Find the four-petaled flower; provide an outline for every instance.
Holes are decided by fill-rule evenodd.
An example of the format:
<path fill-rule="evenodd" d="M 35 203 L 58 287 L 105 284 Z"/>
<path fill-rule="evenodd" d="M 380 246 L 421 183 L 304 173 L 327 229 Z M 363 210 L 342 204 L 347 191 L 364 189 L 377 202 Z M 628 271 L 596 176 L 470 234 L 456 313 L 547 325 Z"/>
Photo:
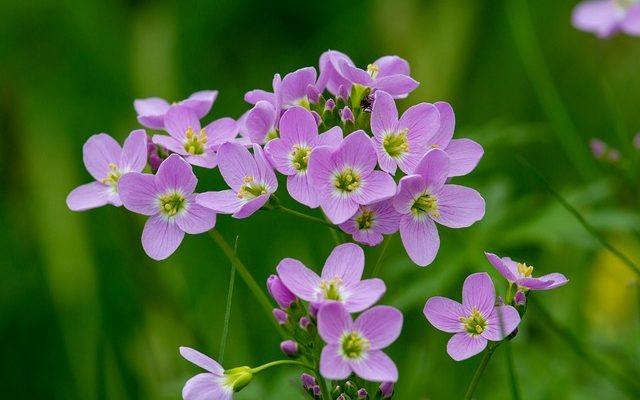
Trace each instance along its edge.
<path fill-rule="evenodd" d="M 533 266 L 529 266 L 525 263 L 521 263 L 514 261 L 508 257 L 501 258 L 494 254 L 486 252 L 484 253 L 489 261 L 505 279 L 521 288 L 533 290 L 550 290 L 565 285 L 569 281 L 562 273 L 552 273 L 538 277 L 532 277 Z"/>
<path fill-rule="evenodd" d="M 384 293 L 386 289 L 383 281 L 377 278 L 361 280 L 364 269 L 365 259 L 363 249 L 352 243 L 338 245 L 331 253 L 326 261 L 320 277 L 298 260 L 289 258 L 283 259 L 277 266 L 278 275 L 285 286 L 299 298 L 317 305 L 328 302 L 341 302 L 349 312 L 360 312 L 374 304 Z"/>
<path fill-rule="evenodd" d="M 154 135 L 152 139 L 154 143 L 183 156 L 186 161 L 193 165 L 209 168 L 214 168 L 217 164 L 217 158 L 216 151 L 221 144 L 233 140 L 237 136 L 238 128 L 236 121 L 230 118 L 222 118 L 212 122 L 205 127 L 201 129 L 200 120 L 194 110 L 182 105 L 171 106 L 164 118 L 165 130 L 171 135 Z"/>
<path fill-rule="evenodd" d="M 319 207 L 320 203 L 317 190 L 309 183 L 308 174 L 308 166 L 310 154 L 316 146 L 327 146 L 334 149 L 339 146 L 342 140 L 342 132 L 340 127 L 334 127 L 318 136 L 318 127 L 312 114 L 304 108 L 296 106 L 286 111 L 280 121 L 280 137 L 269 141 L 265 146 L 265 152 L 279 172 L 287 176 L 287 189 L 292 198 L 301 203 L 313 208 Z"/>
<path fill-rule="evenodd" d="M 142 235 L 142 244 L 145 251 L 151 258 L 158 260 L 164 259 L 171 255 L 177 249 L 184 237 L 184 233 L 195 234 L 206 232 L 214 227 L 216 220 L 216 214 L 211 210 L 195 203 L 197 179 L 193 172 L 192 167 L 177 154 L 172 154 L 160 166 L 156 175 L 133 172 L 126 174 L 119 179 L 118 188 L 122 202 L 128 210 L 151 217 L 146 222 Z"/>
<path fill-rule="evenodd" d="M 373 133 L 375 147 L 381 169 L 394 175 L 397 167 L 407 174 L 411 174 L 428 149 L 427 145 L 430 138 L 438 132 L 440 124 L 438 109 L 433 104 L 423 103 L 412 106 L 398 120 L 398 112 L 393 98 L 385 91 L 376 91 L 371 117 L 371 129 Z"/>
<path fill-rule="evenodd" d="M 520 317 L 516 309 L 510 306 L 495 306 L 496 297 L 494 285 L 487 273 L 476 273 L 467 277 L 463 285 L 462 298 L 462 304 L 444 297 L 432 297 L 426 302 L 423 312 L 427 319 L 433 326 L 442 331 L 456 334 L 448 341 L 447 352 L 454 360 L 459 361 L 469 358 L 483 351 L 487 345 L 487 341 L 501 341 L 515 330 L 520 322 Z"/>
<path fill-rule="evenodd" d="M 357 211 L 360 205 L 370 204 L 391 197 L 395 194 L 396 187 L 395 183 L 390 175 L 381 171 L 373 171 L 378 161 L 371 140 L 362 129 L 351 134 L 344 139 L 338 148 L 318 147 L 311 153 L 308 170 L 310 182 L 317 188 L 321 207 L 331 221 L 336 224 L 341 224 L 353 216 Z"/>
<path fill-rule="evenodd" d="M 484 200 L 477 191 L 466 187 L 445 183 L 449 174 L 449 158 L 443 150 L 437 149 L 431 149 L 424 157 L 416 168 L 413 175 L 404 176 L 400 181 L 397 194 L 393 200 L 396 211 L 403 215 L 400 224 L 400 232 L 402 241 L 409 256 L 417 265 L 426 266 L 433 261 L 439 248 L 440 240 L 435 222 L 451 228 L 458 228 L 467 227 L 484 217 L 485 205 Z"/>
<path fill-rule="evenodd" d="M 383 234 L 390 235 L 398 232 L 401 215 L 395 210 L 392 199 L 387 199 L 373 204 L 360 206 L 359 210 L 347 221 L 339 225 L 342 230 L 352 235 L 355 241 L 366 244 L 370 246 L 376 246 L 382 242 L 383 238 Z"/>
<path fill-rule="evenodd" d="M 83 147 L 83 159 L 86 169 L 96 181 L 79 186 L 69 194 L 66 201 L 69 208 L 74 211 L 81 211 L 99 207 L 109 204 L 121 206 L 122 202 L 118 193 L 118 181 L 125 174 L 132 172 L 141 172 L 147 163 L 147 136 L 143 129 L 131 131 L 122 148 L 111 136 L 103 133 L 94 135 L 87 140 Z"/>
<path fill-rule="evenodd" d="M 577 5 L 574 10 L 572 16 L 572 22 L 575 27 L 580 30 L 594 33 L 601 38 L 606 38 L 614 35 L 619 32 L 623 32 L 629 35 L 636 36 L 640 36 L 640 1 L 636 0 L 588 0 Z"/>
<path fill-rule="evenodd" d="M 171 106 L 167 100 L 157 97 L 149 97 L 151 98 L 138 99 L 134 101 L 134 107 L 138 115 L 137 118 L 140 124 L 151 129 L 164 129 L 165 125 L 164 117 Z M 199 91 L 194 93 L 188 98 L 178 103 L 180 105 L 188 108 L 195 112 L 197 118 L 201 119 L 209 112 L 218 95 L 218 91 Z"/>
<path fill-rule="evenodd" d="M 392 307 L 386 306 L 376 306 L 364 312 L 353 321 L 349 313 L 341 303 L 329 303 L 321 307 L 318 313 L 318 333 L 327 344 L 322 351 L 320 361 L 320 372 L 326 379 L 340 380 L 345 379 L 353 372 L 365 380 L 377 382 L 395 382 L 398 378 L 398 372 L 394 363 L 382 350 L 396 340 L 400 334 L 403 322 L 402 312 Z"/>
<path fill-rule="evenodd" d="M 232 214 L 236 218 L 245 218 L 251 215 L 263 206 L 269 199 L 270 195 L 276 191 L 278 184 L 274 171 L 266 159 L 261 147 L 255 144 L 253 146 L 253 156 L 247 148 L 237 143 L 226 142 L 218 149 L 219 161 L 219 169 L 222 176 L 231 189 L 227 190 L 206 192 L 197 196 L 196 202 L 219 213 Z"/>

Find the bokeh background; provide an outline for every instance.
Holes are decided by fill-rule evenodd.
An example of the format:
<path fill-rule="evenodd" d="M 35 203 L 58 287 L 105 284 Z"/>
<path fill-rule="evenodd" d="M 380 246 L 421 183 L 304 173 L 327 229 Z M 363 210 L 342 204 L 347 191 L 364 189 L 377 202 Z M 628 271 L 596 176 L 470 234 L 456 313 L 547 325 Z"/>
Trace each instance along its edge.
<path fill-rule="evenodd" d="M 248 107 L 241 98 L 248 89 L 269 87 L 273 75 L 316 64 L 320 53 L 329 48 L 342 50 L 361 66 L 385 54 L 399 54 L 411 63 L 413 76 L 423 84 L 400 107 L 423 101 L 448 100 L 457 112 L 457 137 L 468 136 L 482 143 L 487 153 L 475 173 L 456 181 L 480 190 L 488 205 L 485 219 L 468 230 L 440 229 L 443 244 L 435 263 L 423 269 L 411 264 L 396 236 L 381 271 L 389 289 L 381 302 L 401 308 L 406 320 L 401 338 L 388 349 L 400 368 L 397 399 L 461 399 L 480 358 L 456 363 L 445 354 L 447 335 L 436 330 L 421 315 L 426 298 L 441 294 L 459 299 L 462 282 L 470 272 L 489 271 L 503 294 L 505 287 L 482 253 L 487 250 L 529 262 L 541 274 L 560 270 L 572 283 L 549 293 L 536 293 L 512 349 L 523 399 L 639 398 L 640 394 L 620 382 L 640 377 L 640 299 L 637 276 L 607 251 L 551 196 L 546 186 L 516 158 L 525 158 L 614 245 L 640 263 L 639 169 L 631 138 L 640 128 L 640 39 L 620 36 L 604 41 L 572 28 L 569 15 L 576 1 L 539 0 L 411 1 L 180 1 L 4 0 L 0 2 L 0 318 L 0 387 L 6 399 L 179 399 L 183 383 L 199 370 L 178 356 L 178 345 L 191 346 L 218 357 L 231 265 L 208 235 L 188 236 L 176 254 L 160 263 L 146 257 L 139 242 L 144 218 L 111 206 L 78 214 L 67 210 L 64 197 L 75 187 L 91 180 L 82 163 L 81 145 L 93 133 L 108 132 L 121 141 L 137 124 L 132 104 L 134 98 L 157 96 L 178 100 L 199 89 L 219 89 L 219 98 L 208 118 L 239 117 Z M 219 216 L 218 229 L 230 242 L 239 235 L 238 254 L 262 285 L 282 257 L 295 257 L 318 270 L 333 246 L 328 229 L 273 212 L 262 212 L 245 221 Z M 225 366 L 256 365 L 279 357 L 279 336 L 242 281 L 236 280 Z M 297 399 L 298 371 L 285 368 L 262 372 L 237 399 Z M 479 399 L 510 398 L 504 349 L 498 349 L 476 394 Z M 589 151 L 588 140 L 596 135 L 623 152 L 618 164 L 596 161 Z M 199 170 L 201 188 L 221 187 L 217 172 Z M 380 248 L 366 249 L 370 269 Z"/>

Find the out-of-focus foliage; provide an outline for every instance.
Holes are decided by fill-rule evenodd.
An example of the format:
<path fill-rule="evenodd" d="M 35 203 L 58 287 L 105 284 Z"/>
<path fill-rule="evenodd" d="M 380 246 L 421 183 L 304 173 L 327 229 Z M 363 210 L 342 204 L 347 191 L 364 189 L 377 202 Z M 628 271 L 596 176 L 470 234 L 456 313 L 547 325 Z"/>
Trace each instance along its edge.
<path fill-rule="evenodd" d="M 221 90 L 212 117 L 239 116 L 247 107 L 241 98 L 247 89 L 268 88 L 273 75 L 316 63 L 322 50 L 341 49 L 362 66 L 384 54 L 399 54 L 411 63 L 413 76 L 423 84 L 410 96 L 410 102 L 448 100 L 455 107 L 459 134 L 483 143 L 487 154 L 474 174 L 457 181 L 478 189 L 488 201 L 486 219 L 468 230 L 441 230 L 442 246 L 435 263 L 424 269 L 412 265 L 396 237 L 381 272 L 389 290 L 381 302 L 401 307 L 406 321 L 401 338 L 388 349 L 400 368 L 398 399 L 461 398 L 479 359 L 456 363 L 445 354 L 447 336 L 428 325 L 421 312 L 425 299 L 436 294 L 459 298 L 463 278 L 471 272 L 488 271 L 501 282 L 482 254 L 486 250 L 528 261 L 541 273 L 560 271 L 572 279 L 569 285 L 549 293 L 537 293 L 516 339 L 512 343 L 521 389 L 526 399 L 622 398 L 630 395 L 582 360 L 535 309 L 540 303 L 591 352 L 637 377 L 640 360 L 640 298 L 637 278 L 604 249 L 552 198 L 537 178 L 517 161 L 516 154 L 526 159 L 614 244 L 639 261 L 640 199 L 620 196 L 618 175 L 605 174 L 588 152 L 587 139 L 597 135 L 632 158 L 631 136 L 640 129 L 638 106 L 640 95 L 640 39 L 620 36 L 604 42 L 570 27 L 571 1 L 542 0 L 265 2 L 244 0 L 205 1 L 2 1 L 0 5 L 0 277 L 0 384 L 3 398 L 78 399 L 178 399 L 184 381 L 198 371 L 178 355 L 178 345 L 189 345 L 217 357 L 230 267 L 224 256 L 207 235 L 189 236 L 171 259 L 157 264 L 145 256 L 139 243 L 143 218 L 111 206 L 85 213 L 71 213 L 63 201 L 70 190 L 89 179 L 81 160 L 81 145 L 91 134 L 106 131 L 121 140 L 137 126 L 132 99 L 155 95 L 178 100 L 199 89 Z M 318 269 L 332 247 L 330 232 L 311 223 L 263 211 L 246 221 L 219 217 L 218 229 L 230 240 L 239 234 L 239 255 L 262 284 L 283 257 L 294 257 Z M 278 357 L 278 336 L 242 282 L 238 282 L 233 304 L 225 365 L 255 365 Z M 237 399 L 298 398 L 298 373 L 291 369 L 265 371 Z M 499 349 L 478 389 L 477 398 L 509 398 L 504 352 Z M 200 188 L 222 185 L 218 173 L 200 170 Z M 367 249 L 368 269 L 374 265 L 380 249 Z"/>

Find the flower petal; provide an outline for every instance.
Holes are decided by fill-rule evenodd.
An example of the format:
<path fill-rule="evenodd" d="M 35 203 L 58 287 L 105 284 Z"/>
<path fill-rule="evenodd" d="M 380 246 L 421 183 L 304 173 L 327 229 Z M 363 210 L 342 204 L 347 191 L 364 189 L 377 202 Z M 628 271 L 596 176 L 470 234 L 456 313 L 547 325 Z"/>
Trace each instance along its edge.
<path fill-rule="evenodd" d="M 398 371 L 396 366 L 389 356 L 379 350 L 369 350 L 365 357 L 356 361 L 350 361 L 349 363 L 351 367 L 357 375 L 366 380 L 374 382 L 396 382 L 398 378 Z"/>
<path fill-rule="evenodd" d="M 403 318 L 402 314 L 398 309 L 388 306 L 376 306 L 362 313 L 354 322 L 354 329 L 362 333 L 365 338 L 369 340 L 371 350 L 376 350 L 385 348 L 395 341 L 399 336 L 401 332 L 403 323 Z"/>
<path fill-rule="evenodd" d="M 206 192 L 196 195 L 195 202 L 200 205 L 218 213 L 227 214 L 232 214 L 238 211 L 245 202 L 237 197 L 237 193 L 232 190 L 224 190 L 222 191 L 214 191 Z"/>
<path fill-rule="evenodd" d="M 350 218 L 357 212 L 359 205 L 354 200 L 350 198 L 331 191 L 328 193 L 320 193 L 320 205 L 323 211 L 333 224 L 340 224 L 346 221 Z"/>
<path fill-rule="evenodd" d="M 147 164 L 147 146 L 148 140 L 145 130 L 139 129 L 131 132 L 130 134 L 124 142 L 119 164 L 118 163 L 119 168 L 126 171 L 141 172 Z"/>
<path fill-rule="evenodd" d="M 345 167 L 350 167 L 358 170 L 362 175 L 366 176 L 375 168 L 377 161 L 377 157 L 371 139 L 363 130 L 359 130 L 350 134 L 344 139 L 334 156 L 335 161 L 340 170 Z"/>
<path fill-rule="evenodd" d="M 399 183 L 396 196 L 393 199 L 393 204 L 396 211 L 401 214 L 407 214 L 411 212 L 411 208 L 417 198 L 423 194 L 427 188 L 424 179 L 421 175 L 409 175 L 402 178 Z"/>
<path fill-rule="evenodd" d="M 184 160 L 188 163 L 192 165 L 197 166 L 204 168 L 211 169 L 216 167 L 218 156 L 210 150 L 202 154 L 196 155 L 188 155 L 184 156 Z"/>
<path fill-rule="evenodd" d="M 396 192 L 396 185 L 394 180 L 388 173 L 381 171 L 372 171 L 369 175 L 362 179 L 360 189 L 352 193 L 353 200 L 360 204 L 365 205 L 370 204 L 393 197 Z"/>
<path fill-rule="evenodd" d="M 166 218 L 160 214 L 158 214 L 149 218 L 145 225 L 142 235 L 142 244 L 145 251 L 153 260 L 161 260 L 165 259 L 175 252 L 179 246 L 184 236 L 184 231 L 181 230 L 175 222 Z"/>
<path fill-rule="evenodd" d="M 188 380 L 183 388 L 182 395 L 184 400 L 231 400 L 233 397 L 233 391 L 227 388 L 223 388 L 213 375 L 210 373 L 200 373 Z"/>
<path fill-rule="evenodd" d="M 536 278 L 525 278 L 517 280 L 517 284 L 524 287 L 528 288 L 532 290 L 548 290 L 556 288 L 564 285 L 568 283 L 568 279 L 564 275 L 560 273 L 552 273 Z"/>
<path fill-rule="evenodd" d="M 381 142 L 385 134 L 390 133 L 394 133 L 397 131 L 398 117 L 398 113 L 395 102 L 391 95 L 383 91 L 375 91 L 375 98 L 371 113 L 371 129 L 375 137 Z"/>
<path fill-rule="evenodd" d="M 270 194 L 265 194 L 252 199 L 245 203 L 241 205 L 240 209 L 232 215 L 234 218 L 241 219 L 248 217 L 257 211 L 266 204 L 267 201 L 269 200 Z"/>
<path fill-rule="evenodd" d="M 292 198 L 302 204 L 312 208 L 316 208 L 320 205 L 320 201 L 318 191 L 309 183 L 307 174 L 300 174 L 296 173 L 287 177 L 287 189 Z"/>
<path fill-rule="evenodd" d="M 224 368 L 217 362 L 211 358 L 204 354 L 194 349 L 187 347 L 181 346 L 179 350 L 182 357 L 194 364 L 210 372 L 215 375 L 219 375 L 220 376 L 224 374 Z"/>
<path fill-rule="evenodd" d="M 472 140 L 464 138 L 462 139 L 455 139 L 451 141 L 445 150 L 450 159 L 449 177 L 459 176 L 463 176 L 473 171 L 480 161 L 484 154 L 483 146 Z"/>
<path fill-rule="evenodd" d="M 318 134 L 318 127 L 312 114 L 304 108 L 297 106 L 295 106 L 285 111 L 281 118 L 279 123 L 280 137 L 287 143 L 294 145 L 311 145 L 316 141 Z"/>
<path fill-rule="evenodd" d="M 281 138 L 276 138 L 269 141 L 265 144 L 264 151 L 277 171 L 285 175 L 293 175 L 298 172 L 293 168 L 290 155 L 293 150 L 293 146 Z"/>
<path fill-rule="evenodd" d="M 264 101 L 259 101 L 248 113 L 244 122 L 247 133 L 253 143 L 263 143 L 265 140 L 267 135 L 275 126 L 276 111 L 272 103 Z"/>
<path fill-rule="evenodd" d="M 433 104 L 421 103 L 411 107 L 404 112 L 397 125 L 397 130 L 408 129 L 407 136 L 411 146 L 421 145 L 425 146 L 431 137 L 438 132 L 440 125 L 440 115 L 438 110 Z"/>
<path fill-rule="evenodd" d="M 492 314 L 487 319 L 487 328 L 480 334 L 486 339 L 494 341 L 500 341 L 510 334 L 516 329 L 520 322 L 520 317 L 518 312 L 513 306 L 496 306 L 493 310 Z"/>
<path fill-rule="evenodd" d="M 618 29 L 618 21 L 617 10 L 614 4 L 608 0 L 589 0 L 579 4 L 574 8 L 572 16 L 572 23 L 578 29 L 595 33 L 600 37 L 607 37 L 612 35 Z"/>
<path fill-rule="evenodd" d="M 149 97 L 151 98 L 139 99 L 134 100 L 134 107 L 138 115 L 137 119 L 141 125 L 151 129 L 164 129 L 164 116 L 170 107 L 170 104 L 164 99 L 156 97 Z"/>
<path fill-rule="evenodd" d="M 440 124 L 437 132 L 430 139 L 428 145 L 445 149 L 450 143 L 454 134 L 455 126 L 455 115 L 453 109 L 449 103 L 445 102 L 437 102 L 433 104 L 438 109 L 440 120 Z"/>
<path fill-rule="evenodd" d="M 183 195 L 187 196 L 193 193 L 197 183 L 197 179 L 190 164 L 186 162 L 183 158 L 176 154 L 172 154 L 165 160 L 161 164 L 155 176 L 156 187 L 159 193 L 163 193 L 168 191 L 181 190 Z"/>
<path fill-rule="evenodd" d="M 331 128 L 325 132 L 319 135 L 316 144 L 318 146 L 327 146 L 334 149 L 338 147 L 341 143 L 343 139 L 343 134 L 342 129 L 338 126 L 336 126 Z"/>
<path fill-rule="evenodd" d="M 386 287 L 383 280 L 376 278 L 366 279 L 356 283 L 348 288 L 349 294 L 344 303 L 345 308 L 351 313 L 360 312 L 372 306 L 382 297 L 386 290 Z"/>
<path fill-rule="evenodd" d="M 324 265 L 321 276 L 323 279 L 330 280 L 338 277 L 342 279 L 344 285 L 348 286 L 359 282 L 363 274 L 365 261 L 364 252 L 361 247 L 352 243 L 347 243 L 335 247 L 327 259 Z"/>
<path fill-rule="evenodd" d="M 504 259 L 502 259 L 496 255 L 492 253 L 485 252 L 486 257 L 489 261 L 504 278 L 510 282 L 514 282 L 517 280 L 517 276 L 513 272 L 511 268 L 509 268 Z M 507 260 L 511 261 L 510 259 Z"/>
<path fill-rule="evenodd" d="M 384 56 L 371 63 L 378 67 L 378 77 L 382 77 L 387 76 L 400 74 L 403 75 L 410 75 L 410 68 L 409 63 L 405 60 L 398 56 L 392 55 L 394 56 Z"/>
<path fill-rule="evenodd" d="M 331 178 L 334 172 L 337 168 L 333 159 L 334 150 L 328 147 L 317 147 L 310 153 L 307 174 L 308 172 L 310 183 L 315 186 L 320 190 L 321 190 L 327 186 L 332 185 Z"/>
<path fill-rule="evenodd" d="M 120 161 L 122 149 L 115 139 L 104 133 L 91 136 L 85 143 L 83 147 L 83 160 L 87 170 L 95 180 L 100 181 L 108 176 L 111 171 L 109 164 L 117 165 Z"/>
<path fill-rule="evenodd" d="M 317 288 L 319 288 L 321 280 L 319 276 L 298 260 L 290 258 L 285 258 L 280 262 L 276 268 L 279 276 L 285 286 L 298 297 L 306 301 L 316 301 Z"/>
<path fill-rule="evenodd" d="M 253 178 L 257 179 L 260 182 L 266 184 L 268 187 L 269 194 L 277 190 L 278 184 L 273 168 L 265 156 L 262 148 L 257 144 L 253 144 L 253 154 L 258 173 L 259 174 Z"/>
<path fill-rule="evenodd" d="M 205 90 L 193 93 L 190 97 L 180 102 L 181 105 L 189 108 L 194 111 L 198 118 L 202 118 L 209 113 L 213 104 L 217 98 L 218 92 L 217 90 Z"/>
<path fill-rule="evenodd" d="M 167 135 L 154 135 L 152 138 L 152 142 L 157 145 L 161 146 L 172 152 L 182 155 L 190 154 L 185 151 L 183 143 L 172 137 Z"/>
<path fill-rule="evenodd" d="M 496 297 L 495 289 L 490 277 L 486 272 L 470 274 L 464 281 L 462 295 L 462 303 L 465 309 L 466 314 L 470 315 L 475 307 L 486 318 L 491 315 L 495 303 Z"/>
<path fill-rule="evenodd" d="M 66 202 L 69 209 L 73 211 L 83 211 L 103 206 L 109 203 L 110 195 L 110 186 L 97 182 L 93 182 L 79 186 L 74 189 L 67 197 Z"/>
<path fill-rule="evenodd" d="M 423 176 L 426 184 L 433 191 L 439 190 L 444 184 L 448 178 L 450 161 L 446 153 L 440 149 L 435 148 L 428 151 L 424 156 L 415 169 L 413 173 L 418 174 Z"/>
<path fill-rule="evenodd" d="M 423 312 L 428 321 L 436 328 L 442 331 L 450 333 L 455 333 L 464 331 L 459 318 L 466 315 L 465 314 L 462 304 L 448 298 L 436 296 L 436 297 L 429 298 L 424 307 Z"/>
<path fill-rule="evenodd" d="M 255 179 L 260 175 L 254 158 L 246 147 L 237 143 L 229 142 L 221 145 L 218 151 L 218 167 L 226 183 L 237 192 L 239 191 L 241 186 L 245 183 L 245 177 L 250 177 Z"/>
<path fill-rule="evenodd" d="M 306 97 L 307 86 L 315 84 L 317 74 L 315 68 L 311 67 L 304 67 L 288 74 L 283 78 L 281 86 L 281 93 L 282 103 L 285 107 L 288 105 L 294 105 L 296 101 Z"/>
<path fill-rule="evenodd" d="M 194 134 L 199 134 L 201 128 L 200 121 L 195 112 L 190 108 L 180 105 L 173 105 L 166 113 L 164 119 L 165 130 L 173 137 L 182 142 L 182 141 L 186 140 L 186 133 L 189 128 L 191 128 Z"/>
<path fill-rule="evenodd" d="M 400 222 L 400 233 L 403 244 L 409 256 L 413 262 L 420 266 L 428 266 L 435 258 L 439 249 L 440 241 L 437 229 L 434 222 L 430 218 L 426 217 L 422 219 L 416 219 L 411 215 L 404 215 Z"/>
<path fill-rule="evenodd" d="M 640 4 L 633 4 L 627 11 L 627 15 L 621 23 L 621 27 L 622 31 L 629 35 L 636 36 L 640 36 Z"/>
<path fill-rule="evenodd" d="M 216 222 L 216 213 L 210 209 L 195 203 L 193 194 L 188 209 L 183 213 L 176 216 L 176 224 L 185 232 L 191 234 L 197 234 L 205 232 L 213 228 Z"/>
<path fill-rule="evenodd" d="M 377 89 L 387 92 L 393 97 L 397 99 L 404 98 L 419 86 L 419 82 L 408 76 L 400 74 L 396 74 L 377 78 L 373 86 Z"/>
<path fill-rule="evenodd" d="M 455 185 L 444 185 L 444 187 L 434 195 L 438 198 L 438 210 L 439 216 L 432 217 L 435 221 L 445 226 L 452 228 L 460 228 L 467 227 L 480 220 L 484 217 L 485 211 L 485 201 L 477 191 L 463 186 Z"/>
<path fill-rule="evenodd" d="M 248 92 L 244 95 L 244 100 L 248 103 L 254 105 L 261 101 L 265 101 L 272 104 L 275 104 L 275 97 L 274 93 L 268 92 L 260 89 L 256 89 Z"/>
<path fill-rule="evenodd" d="M 219 145 L 232 140 L 235 139 L 238 133 L 238 123 L 234 119 L 225 117 L 226 118 L 221 118 L 214 121 L 209 124 L 204 128 L 207 135 L 207 145 L 210 147 L 215 145 Z"/>
<path fill-rule="evenodd" d="M 320 374 L 327 379 L 339 380 L 346 379 L 351 373 L 351 368 L 346 360 L 340 355 L 341 349 L 340 344 L 330 343 L 323 348 L 320 359 Z"/>
<path fill-rule="evenodd" d="M 472 336 L 464 331 L 460 333 L 456 333 L 449 341 L 447 345 L 447 353 L 456 361 L 461 361 L 469 358 L 481 352 L 486 348 L 487 340 L 481 336 Z"/>
<path fill-rule="evenodd" d="M 154 176 L 150 174 L 144 174 L 135 172 L 131 172 L 120 177 L 118 181 L 118 191 L 121 201 L 128 210 L 141 214 L 150 216 L 160 213 L 160 207 L 157 202 L 158 190 L 157 190 Z"/>
<path fill-rule="evenodd" d="M 349 313 L 340 302 L 330 302 L 321 306 L 317 314 L 318 328 L 318 332 L 321 338 L 328 344 L 339 342 L 345 331 L 350 331 L 353 326 L 353 322 Z"/>

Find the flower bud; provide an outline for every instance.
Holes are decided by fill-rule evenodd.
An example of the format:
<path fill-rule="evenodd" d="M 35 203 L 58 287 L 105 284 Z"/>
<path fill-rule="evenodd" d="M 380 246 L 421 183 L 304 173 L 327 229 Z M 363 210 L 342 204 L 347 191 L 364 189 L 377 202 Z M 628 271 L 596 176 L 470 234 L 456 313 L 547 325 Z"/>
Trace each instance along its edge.
<path fill-rule="evenodd" d="M 394 383 L 392 382 L 385 382 L 381 384 L 379 388 L 382 399 L 387 399 L 392 397 L 393 396 L 394 388 Z"/>
<path fill-rule="evenodd" d="M 324 111 L 326 112 L 330 112 L 334 110 L 336 106 L 335 101 L 332 99 L 328 99 L 326 103 L 325 104 Z"/>
<path fill-rule="evenodd" d="M 353 123 L 355 122 L 355 118 L 352 111 L 351 110 L 348 106 L 346 106 L 341 110 L 340 111 L 340 117 L 343 123 L 349 122 Z"/>
<path fill-rule="evenodd" d="M 608 160 L 613 163 L 615 163 L 619 162 L 621 158 L 621 154 L 619 150 L 615 149 L 611 149 L 608 153 Z"/>
<path fill-rule="evenodd" d="M 288 314 L 284 311 L 278 308 L 274 308 L 272 312 L 275 318 L 280 325 L 288 323 Z"/>
<path fill-rule="evenodd" d="M 301 379 L 304 389 L 308 389 L 312 388 L 317 385 L 317 383 L 316 379 L 312 376 L 306 373 L 301 374 Z"/>
<path fill-rule="evenodd" d="M 346 400 L 346 399 L 344 395 L 345 394 L 341 394 L 335 399 L 338 400 Z"/>
<path fill-rule="evenodd" d="M 286 340 L 281 342 L 280 347 L 281 351 L 286 355 L 292 357 L 296 356 L 298 353 L 298 343 L 292 340 Z"/>
<path fill-rule="evenodd" d="M 226 369 L 224 373 L 226 380 L 226 385 L 232 387 L 234 392 L 238 392 L 248 385 L 251 381 L 253 377 L 250 367 L 244 366 L 227 370 Z"/>
<path fill-rule="evenodd" d="M 320 124 L 322 121 L 322 119 L 320 115 L 315 111 L 311 111 L 311 113 L 314 118 L 317 125 L 321 125 Z"/>
<path fill-rule="evenodd" d="M 310 303 L 309 307 L 309 311 L 311 315 L 315 318 L 317 317 L 317 314 L 321 305 L 321 303 Z"/>
<path fill-rule="evenodd" d="M 633 142 L 633 146 L 636 148 L 634 149 L 640 150 L 640 132 L 634 136 Z"/>
<path fill-rule="evenodd" d="M 297 297 L 285 286 L 277 275 L 271 275 L 267 281 L 267 287 L 269 292 L 280 308 L 284 309 L 288 308 L 291 304 L 297 300 Z"/>
<path fill-rule="evenodd" d="M 599 158 L 603 156 L 607 149 L 607 145 L 602 141 L 600 139 L 594 138 L 589 141 L 591 151 L 593 155 L 597 158 Z"/>
<path fill-rule="evenodd" d="M 342 99 L 346 102 L 347 101 L 349 97 L 349 93 L 347 89 L 344 85 L 340 85 L 338 88 L 338 92 L 336 97 Z"/>
<path fill-rule="evenodd" d="M 321 396 L 321 389 L 319 385 L 316 385 L 312 388 L 314 396 L 319 397 Z"/>
<path fill-rule="evenodd" d="M 526 305 L 526 295 L 523 290 L 518 290 L 515 295 L 514 298 L 514 304 L 517 306 L 522 306 Z"/>
<path fill-rule="evenodd" d="M 320 92 L 315 85 L 313 85 L 309 84 L 306 89 L 306 95 L 310 103 L 318 103 L 321 94 Z"/>
<path fill-rule="evenodd" d="M 362 388 L 358 390 L 357 394 L 357 398 L 360 399 L 366 399 L 368 396 L 368 392 L 363 388 Z"/>
<path fill-rule="evenodd" d="M 302 330 L 307 330 L 308 326 L 309 326 L 310 322 L 308 318 L 303 316 L 303 317 L 300 318 L 299 323 L 300 328 L 304 329 Z"/>

